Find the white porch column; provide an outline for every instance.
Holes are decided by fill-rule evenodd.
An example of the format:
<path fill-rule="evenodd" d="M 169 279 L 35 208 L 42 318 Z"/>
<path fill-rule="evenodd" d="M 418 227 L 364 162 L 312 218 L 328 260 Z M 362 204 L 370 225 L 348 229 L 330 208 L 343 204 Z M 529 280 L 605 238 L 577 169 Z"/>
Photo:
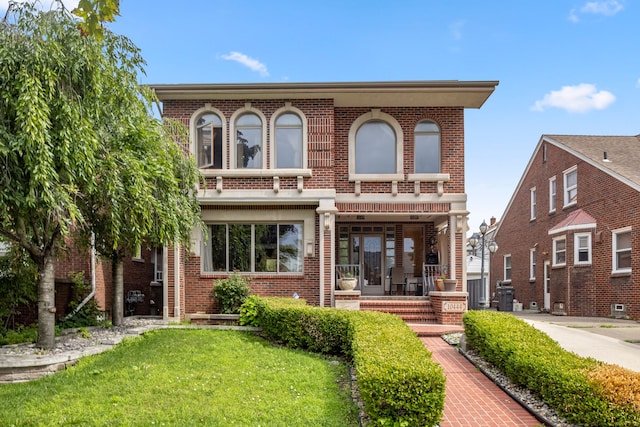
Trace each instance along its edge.
<path fill-rule="evenodd" d="M 453 214 L 450 214 L 449 219 L 449 270 L 448 275 L 450 279 L 456 279 L 456 269 L 457 265 L 456 252 L 456 240 L 457 220 L 457 216 Z"/>
<path fill-rule="evenodd" d="M 321 199 L 319 205 L 316 211 L 318 213 L 319 251 L 319 288 L 320 306 L 325 306 L 325 287 L 327 284 L 327 272 L 329 279 L 329 287 L 331 290 L 331 294 L 330 298 L 332 307 L 334 303 L 335 278 L 333 273 L 335 266 L 335 215 L 338 211 L 335 205 L 335 199 Z M 325 233 L 330 230 L 329 265 L 325 262 L 326 251 L 325 247 L 326 240 Z"/>

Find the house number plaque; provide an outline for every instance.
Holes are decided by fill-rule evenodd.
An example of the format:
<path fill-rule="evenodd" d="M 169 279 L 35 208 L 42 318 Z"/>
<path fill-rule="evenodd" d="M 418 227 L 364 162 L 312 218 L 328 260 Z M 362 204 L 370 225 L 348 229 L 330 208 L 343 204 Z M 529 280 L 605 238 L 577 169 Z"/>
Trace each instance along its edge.
<path fill-rule="evenodd" d="M 465 301 L 443 301 L 442 306 L 442 312 L 465 312 L 467 309 L 467 302 Z"/>

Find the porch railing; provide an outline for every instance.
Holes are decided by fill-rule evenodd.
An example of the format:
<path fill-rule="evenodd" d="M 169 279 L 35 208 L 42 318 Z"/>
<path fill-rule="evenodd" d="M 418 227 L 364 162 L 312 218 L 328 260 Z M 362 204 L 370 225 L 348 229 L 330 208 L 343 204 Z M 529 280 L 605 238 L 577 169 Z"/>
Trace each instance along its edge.
<path fill-rule="evenodd" d="M 335 267 L 335 274 L 336 278 L 335 289 L 339 290 L 338 280 L 345 278 L 357 278 L 357 284 L 356 289 L 361 289 L 360 269 L 360 265 L 356 264 L 337 264 Z"/>
<path fill-rule="evenodd" d="M 447 265 L 435 264 L 423 264 L 423 271 L 422 269 L 425 296 L 431 291 L 436 290 L 435 283 L 435 279 L 441 278 L 445 275 L 447 275 L 448 269 Z"/>

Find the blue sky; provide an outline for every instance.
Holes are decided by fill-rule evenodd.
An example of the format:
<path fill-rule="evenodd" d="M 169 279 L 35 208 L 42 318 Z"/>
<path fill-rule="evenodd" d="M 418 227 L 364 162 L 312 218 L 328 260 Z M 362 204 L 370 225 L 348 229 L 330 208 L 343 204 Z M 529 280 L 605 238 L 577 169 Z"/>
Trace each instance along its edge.
<path fill-rule="evenodd" d="M 326 1 L 321 2 L 237 0 L 191 0 L 175 1 L 121 0 L 121 15 L 110 27 L 114 32 L 128 36 L 140 48 L 148 64 L 141 83 L 312 82 L 428 80 L 499 80 L 499 86 L 481 109 L 466 111 L 466 172 L 470 233 L 477 230 L 483 219 L 500 218 L 541 135 L 550 134 L 638 135 L 640 106 L 640 5 L 632 0 L 474 1 Z M 78 1 L 64 0 L 65 7 L 72 9 Z M 9 0 L 0 0 L 2 15 Z"/>

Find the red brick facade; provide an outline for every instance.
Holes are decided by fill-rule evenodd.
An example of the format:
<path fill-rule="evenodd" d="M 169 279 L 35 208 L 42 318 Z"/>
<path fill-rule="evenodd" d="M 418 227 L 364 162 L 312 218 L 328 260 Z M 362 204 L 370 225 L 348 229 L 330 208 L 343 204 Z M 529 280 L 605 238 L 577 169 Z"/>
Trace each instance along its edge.
<path fill-rule="evenodd" d="M 153 87 L 163 104 L 163 117 L 179 120 L 191 130 L 191 141 L 181 141 L 186 151 L 195 153 L 194 120 L 203 112 L 214 112 L 223 122 L 223 169 L 202 169 L 206 182 L 199 186 L 203 220 L 206 224 L 249 223 L 275 221 L 279 218 L 298 218 L 290 221 L 304 222 L 303 251 L 303 270 L 297 273 L 239 273 L 250 279 L 252 293 L 270 296 L 299 296 L 314 305 L 331 306 L 335 305 L 336 265 L 341 250 L 339 233 L 358 233 L 356 226 L 379 230 L 393 230 L 394 248 L 386 247 L 380 254 L 402 265 L 405 228 L 418 225 L 422 230 L 419 238 L 424 246 L 417 251 L 423 257 L 427 250 L 427 241 L 439 235 L 440 259 L 453 267 L 451 273 L 460 278 L 464 275 L 462 237 L 466 224 L 466 196 L 464 192 L 464 108 L 479 108 L 495 88 L 498 82 L 389 82 L 391 83 L 211 85 L 158 85 Z M 215 313 L 218 309 L 211 293 L 215 281 L 229 276 L 228 272 L 204 272 L 202 232 L 194 230 L 191 249 L 181 248 L 177 258 L 172 247 L 167 251 L 164 286 L 165 294 L 164 317 L 183 318 L 188 315 Z M 369 114 L 390 119 L 402 134 L 401 170 L 389 177 L 360 179 L 350 169 L 350 138 L 356 122 Z M 272 164 L 274 145 L 272 138 L 274 120 L 282 110 L 292 111 L 303 117 L 306 146 L 306 162 L 301 169 L 282 173 Z M 234 169 L 232 147 L 234 120 L 243 111 L 252 111 L 263 121 L 262 170 Z M 440 173 L 427 176 L 414 173 L 414 129 L 421 120 L 432 120 L 440 129 Z M 391 239 L 383 232 L 377 232 L 384 243 Z M 388 271 L 389 263 L 383 260 L 383 268 Z M 449 229 L 454 229 L 454 237 L 450 239 Z M 419 267 L 424 260 L 413 261 Z"/>
<path fill-rule="evenodd" d="M 633 183 L 607 170 L 608 162 L 600 160 L 607 154 L 597 149 L 600 142 L 605 150 L 614 150 L 618 140 L 594 140 L 587 136 L 581 144 L 579 136 L 571 137 L 564 146 L 562 136 L 543 136 L 500 223 L 495 239 L 499 246 L 491 262 L 491 278 L 504 280 L 504 256 L 511 255 L 511 283 L 506 282 L 515 288 L 515 298 L 527 308 L 534 302 L 541 309 L 568 315 L 608 317 L 625 315 L 634 319 L 640 319 L 640 248 L 638 208 L 640 204 L 640 193 Z M 631 227 L 631 272 L 613 272 L 613 231 Z M 564 173 L 574 167 L 577 171 L 577 202 L 564 208 Z M 577 263 L 574 247 L 576 233 L 591 239 L 591 263 Z M 566 237 L 566 264 L 555 266 L 553 238 Z M 595 220 L 595 227 L 588 223 L 557 227 L 571 215 L 578 215 L 579 210 Z M 556 177 L 555 211 L 550 212 L 549 179 Z M 549 299 L 545 305 L 544 284 L 545 262 L 549 263 L 547 272 Z M 536 188 L 535 219 L 531 219 L 531 191 Z M 535 250 L 535 270 L 532 278 L 530 272 L 530 251 Z M 614 161 L 617 167 L 624 156 L 623 151 Z M 491 283 L 493 293 L 496 283 Z"/>

